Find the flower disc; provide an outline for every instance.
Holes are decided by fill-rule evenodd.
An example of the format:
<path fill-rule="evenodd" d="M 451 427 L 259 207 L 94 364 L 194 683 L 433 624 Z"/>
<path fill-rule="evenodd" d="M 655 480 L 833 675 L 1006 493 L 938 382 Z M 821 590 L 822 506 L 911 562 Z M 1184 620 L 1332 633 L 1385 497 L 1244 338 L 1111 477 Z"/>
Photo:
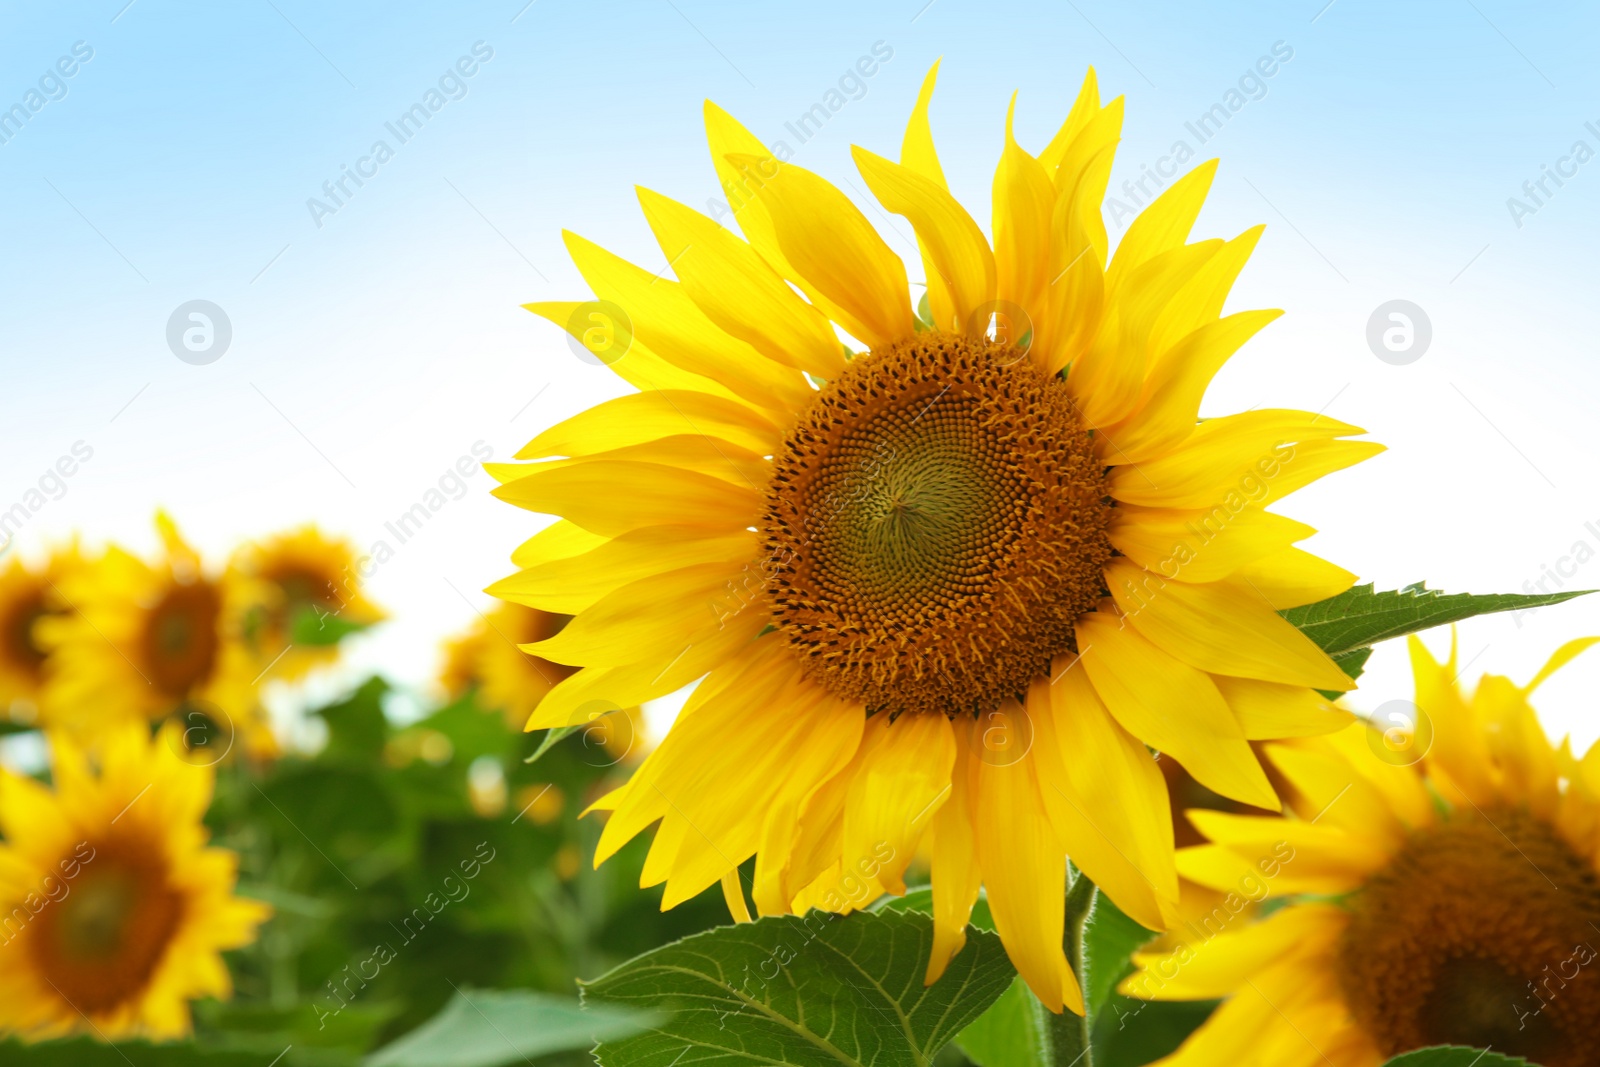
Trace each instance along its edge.
<path fill-rule="evenodd" d="M 942 334 L 922 336 L 858 358 L 817 396 L 776 458 L 766 511 L 767 559 L 776 623 L 804 658 L 809 673 L 835 693 L 877 710 L 955 713 L 994 710 L 1008 697 L 1021 695 L 1057 654 L 1074 649 L 1073 621 L 1106 595 L 1102 570 L 1112 551 L 1107 535 L 1111 509 L 1088 431 L 1064 384 L 1009 347 Z"/>

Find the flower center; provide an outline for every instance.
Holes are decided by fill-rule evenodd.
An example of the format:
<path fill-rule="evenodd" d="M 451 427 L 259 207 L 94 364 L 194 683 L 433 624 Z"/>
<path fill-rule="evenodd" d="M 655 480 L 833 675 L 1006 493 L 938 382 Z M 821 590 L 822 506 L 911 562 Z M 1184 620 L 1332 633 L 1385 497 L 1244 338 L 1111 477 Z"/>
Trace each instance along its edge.
<path fill-rule="evenodd" d="M 176 584 L 170 587 L 147 617 L 143 639 L 144 658 L 154 686 L 167 695 L 180 699 L 189 695 L 192 689 L 210 675 L 218 650 L 217 631 L 221 609 L 220 595 L 212 584 L 203 580 L 188 584 Z"/>
<path fill-rule="evenodd" d="M 1571 1067 L 1600 1061 L 1600 887 L 1596 872 L 1548 824 L 1525 812 L 1497 808 L 1481 816 L 1472 811 L 1412 837 L 1387 868 L 1375 876 L 1352 898 L 1353 919 L 1340 947 L 1341 979 L 1351 1011 L 1387 1056 L 1439 1043 L 1491 1048 L 1502 1054 L 1527 1057 L 1549 1067 Z"/>
<path fill-rule="evenodd" d="M 34 624 L 48 614 L 42 588 L 25 595 L 13 602 L 0 625 L 0 639 L 4 640 L 5 657 L 30 676 L 38 677 L 46 658 L 46 652 L 39 646 L 34 633 Z"/>
<path fill-rule="evenodd" d="M 870 710 L 956 713 L 989 711 L 1024 691 L 1058 653 L 1074 649 L 1074 621 L 1106 595 L 1101 571 L 1112 552 L 1106 533 L 1111 507 L 1092 440 L 1062 380 L 1045 374 L 1011 347 L 939 334 L 926 334 L 853 359 L 842 375 L 819 392 L 775 458 L 765 517 L 768 589 L 775 621 L 817 680 L 843 698 L 862 701 Z"/>
<path fill-rule="evenodd" d="M 138 995 L 146 987 L 166 951 L 179 924 L 183 908 L 181 897 L 167 883 L 158 857 L 98 843 L 93 857 L 74 880 L 64 882 L 66 894 L 44 904 L 34 921 L 38 924 L 28 943 L 39 971 L 75 1009 L 85 1013 L 105 1012 Z"/>

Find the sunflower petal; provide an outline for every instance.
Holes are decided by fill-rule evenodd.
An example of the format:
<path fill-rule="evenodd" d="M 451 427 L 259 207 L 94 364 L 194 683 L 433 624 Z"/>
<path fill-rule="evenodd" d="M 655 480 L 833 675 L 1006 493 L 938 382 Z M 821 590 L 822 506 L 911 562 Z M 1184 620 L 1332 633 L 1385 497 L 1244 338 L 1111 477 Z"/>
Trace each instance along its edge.
<path fill-rule="evenodd" d="M 1079 620 L 1080 661 L 1100 698 L 1123 727 L 1142 741 L 1177 759 L 1196 779 L 1214 791 L 1247 804 L 1277 811 L 1281 806 L 1242 731 L 1208 674 L 1178 661 L 1114 617 L 1096 611 Z"/>
<path fill-rule="evenodd" d="M 843 366 L 843 351 L 824 314 L 800 299 L 752 247 L 695 210 L 641 187 L 638 199 L 670 267 L 676 272 L 687 294 L 711 320 L 730 335 L 746 342 L 773 361 L 825 378 L 834 377 Z"/>

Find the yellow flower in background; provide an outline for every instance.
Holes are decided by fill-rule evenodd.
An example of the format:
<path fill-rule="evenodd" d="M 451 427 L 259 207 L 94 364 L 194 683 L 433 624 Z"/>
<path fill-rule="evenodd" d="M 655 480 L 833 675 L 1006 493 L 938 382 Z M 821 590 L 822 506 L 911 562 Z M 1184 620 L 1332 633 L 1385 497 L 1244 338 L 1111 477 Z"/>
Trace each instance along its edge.
<path fill-rule="evenodd" d="M 551 638 L 565 625 L 569 617 L 512 603 L 502 603 L 483 615 L 465 634 L 448 642 L 440 682 L 453 700 L 477 685 L 482 706 L 502 710 L 510 727 L 522 730 L 545 694 L 574 672 L 573 668 L 546 660 L 521 648 Z"/>
<path fill-rule="evenodd" d="M 1398 1053 L 1441 1043 L 1483 1047 L 1552 1067 L 1576 1067 L 1600 1060 L 1600 745 L 1579 760 L 1548 742 L 1528 698 L 1550 674 L 1600 638 L 1563 645 L 1526 687 L 1487 674 L 1469 696 L 1460 692 L 1455 651 L 1440 665 L 1414 636 L 1410 643 L 1416 683 L 1417 728 L 1395 739 L 1361 724 L 1331 736 L 1266 746 L 1270 758 L 1291 786 L 1294 818 L 1193 811 L 1189 817 L 1210 842 L 1178 853 L 1183 875 L 1235 898 L 1265 884 L 1276 894 L 1308 894 L 1257 922 L 1224 904 L 1175 934 L 1177 948 L 1135 957 L 1140 969 L 1122 985 L 1130 996 L 1168 1000 L 1227 999 L 1178 1051 L 1160 1063 L 1180 1067 L 1234 1064 L 1279 1067 L 1375 1067 Z M 1402 756 L 1413 739 L 1417 753 L 1432 740 L 1425 759 Z"/>
<path fill-rule="evenodd" d="M 60 584 L 69 614 L 47 620 L 37 629 L 50 652 L 44 706 L 46 724 L 84 739 L 115 724 L 178 716 L 188 729 L 222 739 L 224 745 L 233 737 L 252 755 L 274 755 L 278 747 L 261 709 L 255 683 L 262 670 L 243 640 L 242 623 L 247 600 L 243 586 L 226 574 L 209 574 L 168 516 L 160 514 L 156 521 L 166 551 L 154 566 L 115 546 Z"/>
<path fill-rule="evenodd" d="M 356 564 L 358 552 L 348 540 L 329 538 L 312 524 L 299 529 L 240 546 L 229 563 L 230 576 L 249 585 L 251 603 L 246 615 L 245 632 L 254 655 L 271 676 L 293 681 L 337 659 L 339 637 L 383 620 L 386 614 L 363 594 Z"/>
<path fill-rule="evenodd" d="M 213 770 L 185 762 L 180 731 L 172 725 L 153 739 L 142 723 L 114 727 L 101 734 L 94 759 L 68 737 L 52 736 L 54 787 L 0 770 L 0 956 L 0 1029 L 36 1039 L 84 1032 L 106 1040 L 132 1037 L 175 1038 L 190 1032 L 189 1001 L 201 997 L 228 997 L 232 986 L 220 951 L 249 943 L 271 910 L 263 903 L 233 896 L 237 862 L 234 853 L 207 846 L 202 819 L 212 796 Z"/>
<path fill-rule="evenodd" d="M 926 977 L 936 980 L 956 952 L 981 885 L 1013 962 L 1046 1006 L 1082 1008 L 1062 947 L 1067 854 L 1135 919 L 1156 929 L 1176 918 L 1178 887 L 1166 793 L 1148 743 L 1222 796 L 1276 810 L 1279 805 L 1249 741 L 1328 732 L 1348 721 L 1313 691 L 1352 687 L 1335 664 L 1276 612 L 1348 589 L 1354 576 L 1292 546 L 1313 529 L 1264 509 L 1291 491 L 1380 451 L 1378 444 L 1340 440 L 1364 431 L 1325 416 L 1274 408 L 1197 421 L 1212 374 L 1278 312 L 1221 310 L 1261 231 L 1187 243 L 1215 169 L 1206 163 L 1176 182 L 1131 225 L 1111 258 L 1100 207 L 1122 121 L 1121 99 L 1102 107 L 1092 70 L 1060 132 L 1035 156 L 1007 134 L 994 185 L 993 244 L 948 191 L 927 121 L 936 67 L 915 106 L 898 163 L 855 149 L 865 187 L 916 231 L 928 284 L 929 322 L 914 318 L 905 267 L 855 204 L 820 176 L 779 160 L 723 110 L 705 105 L 712 159 L 745 240 L 682 204 L 641 189 L 643 211 L 677 282 L 568 233 L 568 250 L 600 302 L 527 305 L 570 331 L 636 390 L 548 429 L 495 471 L 505 501 L 560 517 L 512 556 L 520 571 L 489 590 L 507 600 L 575 617 L 531 652 L 581 669 L 546 695 L 528 728 L 570 725 L 596 706 L 634 706 L 702 679 L 669 735 L 624 788 L 611 795 L 597 862 L 659 821 L 645 876 L 671 907 L 721 880 L 736 916 L 746 909 L 735 865 L 755 856 L 753 897 L 761 914 L 858 906 L 880 891 L 897 892 L 923 833 L 930 832 L 936 940 Z"/>
<path fill-rule="evenodd" d="M 14 556 L 0 573 L 0 714 L 9 709 L 13 716 L 27 722 L 37 716 L 42 697 L 48 651 L 39 634 L 37 624 L 41 619 L 62 614 L 66 609 L 59 590 L 73 571 L 82 566 L 83 560 L 75 542 L 69 547 L 55 551 L 41 567 L 30 567 Z"/>

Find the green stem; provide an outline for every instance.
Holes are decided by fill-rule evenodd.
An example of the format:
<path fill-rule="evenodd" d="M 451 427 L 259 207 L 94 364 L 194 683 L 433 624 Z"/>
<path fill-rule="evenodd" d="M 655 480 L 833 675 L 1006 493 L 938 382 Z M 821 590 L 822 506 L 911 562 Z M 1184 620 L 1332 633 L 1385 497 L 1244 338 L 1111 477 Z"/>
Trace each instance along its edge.
<path fill-rule="evenodd" d="M 1065 899 L 1065 927 L 1064 946 L 1068 961 L 1082 989 L 1085 981 L 1082 945 L 1084 924 L 1095 898 L 1095 885 L 1080 872 L 1076 874 Z M 1069 1009 L 1052 1018 L 1051 1033 L 1055 1067 L 1092 1067 L 1088 1016 L 1078 1016 Z"/>

